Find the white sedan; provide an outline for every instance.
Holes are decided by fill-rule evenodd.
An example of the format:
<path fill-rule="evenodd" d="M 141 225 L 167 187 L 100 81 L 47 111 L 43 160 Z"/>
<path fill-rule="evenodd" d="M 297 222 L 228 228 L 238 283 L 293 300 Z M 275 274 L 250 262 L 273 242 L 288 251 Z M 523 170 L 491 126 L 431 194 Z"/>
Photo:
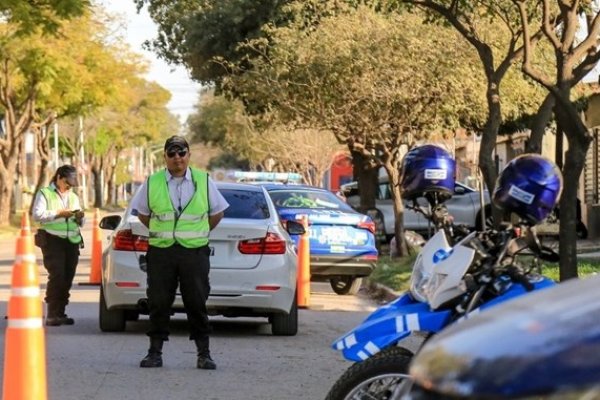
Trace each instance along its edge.
<path fill-rule="evenodd" d="M 294 222 L 283 228 L 271 199 L 261 186 L 235 183 L 218 183 L 217 186 L 230 205 L 220 223 L 210 234 L 211 260 L 210 281 L 211 291 L 207 304 L 209 314 L 230 317 L 247 316 L 268 318 L 273 335 L 296 335 L 298 326 L 298 312 L 296 300 L 296 281 L 297 259 L 294 243 L 288 234 L 301 234 L 305 232 L 301 224 Z M 104 217 L 100 222 L 100 228 L 114 230 L 110 237 L 110 245 L 105 249 L 102 260 L 102 281 L 100 293 L 99 323 L 101 331 L 110 332 L 126 330 L 126 321 L 136 321 L 140 314 L 148 314 L 148 304 L 146 292 L 147 281 L 144 266 L 145 253 L 148 247 L 148 230 L 138 219 L 135 211 L 129 207 L 122 216 L 116 215 Z M 182 299 L 178 293 L 173 308 L 173 312 L 184 312 Z"/>

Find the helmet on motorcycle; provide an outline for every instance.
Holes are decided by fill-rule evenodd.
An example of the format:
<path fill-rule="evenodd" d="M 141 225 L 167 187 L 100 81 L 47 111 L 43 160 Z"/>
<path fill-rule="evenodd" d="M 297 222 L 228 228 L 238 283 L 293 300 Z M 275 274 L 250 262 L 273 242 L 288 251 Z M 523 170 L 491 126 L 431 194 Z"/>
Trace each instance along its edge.
<path fill-rule="evenodd" d="M 455 180 L 455 161 L 445 149 L 435 145 L 423 145 L 411 149 L 404 157 L 402 161 L 400 183 L 403 198 L 411 200 L 429 193 L 438 193 L 444 200 L 451 197 L 454 192 Z"/>
<path fill-rule="evenodd" d="M 537 224 L 546 218 L 558 203 L 562 189 L 562 175 L 559 169 L 553 162 L 538 154 L 525 154 L 515 158 L 508 163 L 499 175 L 493 197 L 493 201 L 499 208 L 515 213 L 526 221 L 532 224 Z"/>

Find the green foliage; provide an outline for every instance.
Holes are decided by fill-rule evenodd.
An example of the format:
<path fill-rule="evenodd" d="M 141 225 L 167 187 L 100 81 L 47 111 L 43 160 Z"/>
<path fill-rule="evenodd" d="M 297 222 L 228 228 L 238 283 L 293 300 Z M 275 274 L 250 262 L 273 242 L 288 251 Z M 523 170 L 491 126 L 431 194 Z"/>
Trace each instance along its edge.
<path fill-rule="evenodd" d="M 228 77 L 224 87 L 244 98 L 244 104 L 261 105 L 261 109 L 278 110 L 283 119 L 315 128 L 329 129 L 344 137 L 337 136 L 340 142 L 363 143 L 374 151 L 387 147 L 391 152 L 400 145 L 390 135 L 411 133 L 416 136 L 427 136 L 434 132 L 445 132 L 459 126 L 462 120 L 482 126 L 485 114 L 485 88 L 482 83 L 481 72 L 474 61 L 476 56 L 451 30 L 424 25 L 422 19 L 415 15 L 405 14 L 379 14 L 367 7 L 359 7 L 342 14 L 324 18 L 310 32 L 294 27 L 274 29 L 271 43 L 255 42 L 250 45 L 258 53 L 269 54 L 268 60 L 253 59 L 253 68 L 242 75 Z M 344 135 L 355 131 L 352 140 Z"/>
<path fill-rule="evenodd" d="M 19 36 L 24 36 L 33 32 L 40 28 L 46 33 L 55 33 L 61 25 L 62 20 L 69 19 L 83 14 L 90 4 L 89 0 L 3 0 L 0 4 L 0 16 L 4 22 L 12 23 L 17 27 L 16 32 Z"/>
<path fill-rule="evenodd" d="M 189 117 L 187 123 L 189 132 L 191 132 L 193 141 L 208 144 L 226 147 L 228 136 L 236 134 L 239 135 L 251 129 L 251 123 L 245 114 L 243 105 L 240 101 L 231 100 L 222 96 L 214 96 L 213 91 L 205 91 L 200 96 L 201 100 L 196 106 L 196 112 Z"/>
<path fill-rule="evenodd" d="M 147 5 L 149 15 L 158 26 L 158 30 L 157 37 L 151 40 L 145 41 L 145 46 L 154 50 L 161 57 L 171 63 L 177 64 L 183 63 L 184 57 L 188 52 L 185 45 L 187 36 L 186 25 L 189 18 L 194 14 L 201 11 L 210 6 L 212 0 L 133 0 L 137 7 L 138 11 Z"/>
<path fill-rule="evenodd" d="M 212 158 L 209 162 L 207 166 L 208 170 L 212 170 L 220 168 L 228 169 L 249 170 L 250 166 L 249 162 L 245 159 L 241 159 L 238 154 L 226 152 Z"/>

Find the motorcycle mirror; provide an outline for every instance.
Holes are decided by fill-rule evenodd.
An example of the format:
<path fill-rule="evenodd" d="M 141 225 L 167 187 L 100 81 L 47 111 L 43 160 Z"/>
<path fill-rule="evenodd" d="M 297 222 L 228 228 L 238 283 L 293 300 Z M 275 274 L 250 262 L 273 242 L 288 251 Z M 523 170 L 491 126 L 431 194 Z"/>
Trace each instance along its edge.
<path fill-rule="evenodd" d="M 517 254 L 523 250 L 529 247 L 529 246 L 525 238 L 519 237 L 511 239 L 508 245 L 508 254 L 513 255 Z"/>
<path fill-rule="evenodd" d="M 542 246 L 536 232 L 535 227 L 529 227 L 526 232 L 525 238 L 527 245 L 534 253 L 539 254 L 540 254 Z"/>

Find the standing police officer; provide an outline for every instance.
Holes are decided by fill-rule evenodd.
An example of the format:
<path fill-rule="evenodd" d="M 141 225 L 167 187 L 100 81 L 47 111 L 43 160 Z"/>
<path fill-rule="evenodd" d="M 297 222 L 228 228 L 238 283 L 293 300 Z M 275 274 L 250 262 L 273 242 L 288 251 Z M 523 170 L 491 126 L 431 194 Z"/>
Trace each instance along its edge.
<path fill-rule="evenodd" d="M 70 165 L 63 165 L 57 169 L 49 186 L 41 189 L 34 200 L 33 213 L 33 219 L 41 224 L 41 227 L 36 235 L 42 239 L 38 243 L 42 250 L 44 266 L 48 272 L 48 279 L 45 298 L 47 305 L 46 326 L 73 325 L 75 321 L 65 314 L 65 308 L 69 301 L 70 291 L 77 267 L 82 239 L 80 228 L 84 222 L 84 214 L 81 208 L 79 197 L 70 188 L 78 186 L 76 169 Z"/>
<path fill-rule="evenodd" d="M 146 255 L 147 263 L 147 294 L 149 302 L 150 328 L 147 334 L 150 338 L 150 347 L 146 356 L 139 365 L 144 368 L 162 367 L 162 343 L 168 340 L 171 309 L 179 285 L 190 328 L 190 339 L 195 341 L 197 348 L 197 369 L 217 369 L 209 350 L 209 338 L 210 328 L 206 304 L 210 291 L 209 276 L 210 264 L 209 233 L 222 219 L 224 211 L 229 205 L 206 172 L 188 166 L 190 158 L 189 145 L 182 136 L 173 136 L 166 140 L 164 147 L 164 156 L 167 168 L 152 175 L 144 183 L 133 200 L 132 208 L 137 210 L 140 221 L 149 228 L 149 249 Z"/>

